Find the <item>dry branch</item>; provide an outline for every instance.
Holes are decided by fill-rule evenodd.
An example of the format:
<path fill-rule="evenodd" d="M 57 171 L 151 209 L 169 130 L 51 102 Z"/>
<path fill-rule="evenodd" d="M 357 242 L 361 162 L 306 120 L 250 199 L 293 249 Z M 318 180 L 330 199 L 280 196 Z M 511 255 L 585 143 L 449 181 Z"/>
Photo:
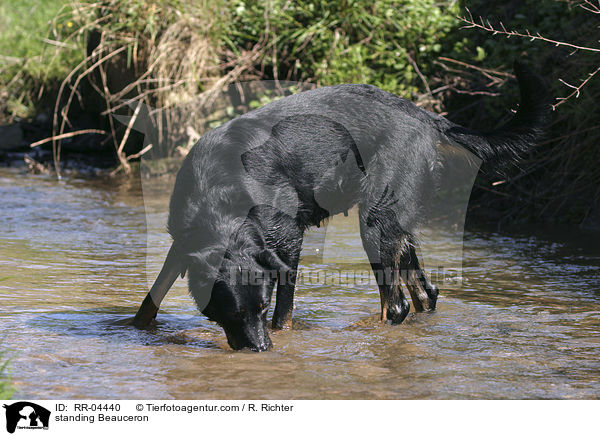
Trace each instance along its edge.
<path fill-rule="evenodd" d="M 95 129 L 84 129 L 86 130 L 81 130 L 62 134 L 53 136 L 31 143 L 29 147 L 33 148 L 46 143 L 53 141 L 60 140 L 80 135 L 87 134 L 106 134 L 107 132 L 103 130 Z"/>
<path fill-rule="evenodd" d="M 508 38 L 513 37 L 527 38 L 531 41 L 541 41 L 552 44 L 557 47 L 560 46 L 572 48 L 576 51 L 585 51 L 595 53 L 600 53 L 600 48 L 579 45 L 564 41 L 561 41 L 545 37 L 538 33 L 533 34 L 527 29 L 523 32 L 507 29 L 501 20 L 497 26 L 492 25 L 490 21 L 480 16 L 478 21 L 475 19 L 469 9 L 465 8 L 467 12 L 468 16 L 459 16 L 459 19 L 467 24 L 462 28 L 478 28 L 490 32 L 494 35 L 504 35 Z M 559 81 L 574 90 L 565 97 L 560 97 L 556 98 L 557 102 L 551 106 L 555 109 L 562 104 L 572 98 L 578 98 L 582 89 L 600 70 L 600 65 L 596 70 L 591 73 L 578 85 L 572 85 L 561 79 Z M 596 14 L 600 14 L 600 1 L 597 5 L 588 0 L 584 0 L 584 4 L 577 5 L 585 10 Z"/>
<path fill-rule="evenodd" d="M 479 22 L 476 22 L 469 9 L 465 8 L 468 14 L 468 18 L 459 15 L 459 19 L 468 24 L 462 28 L 477 28 L 491 32 L 495 35 L 498 34 L 504 35 L 508 38 L 513 36 L 527 38 L 532 41 L 539 40 L 559 46 L 566 46 L 578 50 L 582 50 L 594 52 L 600 52 L 600 48 L 595 48 L 587 46 L 581 46 L 566 42 L 551 39 L 543 36 L 537 33 L 534 36 L 527 28 L 524 33 L 512 30 L 508 30 L 500 20 L 499 25 L 501 30 L 493 26 L 489 20 L 484 20 L 483 17 L 479 17 Z"/>

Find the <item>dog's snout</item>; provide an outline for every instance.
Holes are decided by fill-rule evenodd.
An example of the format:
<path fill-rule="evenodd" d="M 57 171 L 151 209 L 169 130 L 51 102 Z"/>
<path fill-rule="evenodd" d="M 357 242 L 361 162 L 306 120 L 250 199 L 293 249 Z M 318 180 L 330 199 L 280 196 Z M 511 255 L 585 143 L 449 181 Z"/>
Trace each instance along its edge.
<path fill-rule="evenodd" d="M 245 325 L 237 329 L 231 329 L 225 328 L 225 330 L 228 342 L 231 348 L 235 350 L 240 350 L 247 349 L 256 352 L 266 351 L 272 348 L 272 343 L 268 334 L 266 327 L 263 322 L 255 325 Z"/>
<path fill-rule="evenodd" d="M 269 338 L 267 338 L 268 340 L 262 343 L 257 346 L 253 347 L 249 347 L 250 350 L 256 352 L 268 351 L 269 350 L 272 348 L 272 343 Z"/>
<path fill-rule="evenodd" d="M 272 348 L 272 344 L 271 340 L 267 337 L 267 340 L 257 343 L 245 343 L 232 340 L 228 338 L 228 343 L 232 349 L 238 351 L 247 349 L 248 350 L 256 352 L 268 351 Z"/>

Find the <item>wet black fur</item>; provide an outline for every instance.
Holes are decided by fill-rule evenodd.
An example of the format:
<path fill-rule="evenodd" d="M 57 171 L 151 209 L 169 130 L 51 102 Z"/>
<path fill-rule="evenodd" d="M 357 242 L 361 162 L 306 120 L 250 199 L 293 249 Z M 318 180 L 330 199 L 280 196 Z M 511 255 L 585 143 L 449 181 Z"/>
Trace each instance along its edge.
<path fill-rule="evenodd" d="M 203 313 L 223 326 L 232 348 L 268 349 L 271 345 L 266 329 L 266 312 L 277 280 L 277 297 L 272 326 L 279 329 L 291 320 L 295 278 L 304 230 L 358 204 L 362 240 L 374 271 L 405 269 L 414 272 L 406 280 L 416 309 L 434 309 L 438 291 L 422 273 L 414 248 L 414 232 L 423 210 L 435 188 L 437 166 L 443 147 L 461 145 L 492 167 L 500 167 L 514 161 L 535 142 L 543 129 L 548 107 L 537 78 L 517 64 L 516 69 L 522 99 L 518 112 L 509 123 L 492 132 L 482 133 L 463 128 L 438 115 L 419 108 L 412 103 L 369 85 L 337 85 L 300 93 L 274 102 L 231 121 L 205 134 L 192 149 L 180 169 L 171 201 L 168 228 L 179 254 L 183 269 L 189 269 L 189 289 Z M 395 323 L 402 322 L 410 306 L 397 284 L 381 282 L 382 318 Z M 256 285 L 238 284 L 231 275 L 240 270 L 279 271 L 279 276 L 267 276 Z M 285 194 L 279 201 L 289 202 L 287 211 L 255 201 L 257 196 L 277 187 Z M 207 306 L 206 286 L 211 287 L 210 301 Z"/>

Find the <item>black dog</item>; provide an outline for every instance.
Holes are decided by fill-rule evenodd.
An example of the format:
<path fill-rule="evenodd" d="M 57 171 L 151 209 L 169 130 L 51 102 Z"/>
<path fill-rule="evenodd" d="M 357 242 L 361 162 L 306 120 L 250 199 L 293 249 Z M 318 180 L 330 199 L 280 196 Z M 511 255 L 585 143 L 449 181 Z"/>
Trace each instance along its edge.
<path fill-rule="evenodd" d="M 272 345 L 267 332 L 266 316 L 275 284 L 277 291 L 272 327 L 281 328 L 291 323 L 295 281 L 304 230 L 358 204 L 362 241 L 378 283 L 381 300 L 381 320 L 400 324 L 409 313 L 409 304 L 400 287 L 400 271 L 417 311 L 435 309 L 438 292 L 422 271 L 415 250 L 415 229 L 435 188 L 442 155 L 459 144 L 493 168 L 511 162 L 536 142 L 544 125 L 549 108 L 537 77 L 516 64 L 515 68 L 521 92 L 521 103 L 518 112 L 505 126 L 488 133 L 470 131 L 398 97 L 369 85 L 343 85 L 320 88 L 290 96 L 239 117 L 204 135 L 188 154 L 178 174 L 171 199 L 168 226 L 173 244 L 160 274 L 134 320 L 134 326 L 145 327 L 156 315 L 160 302 L 178 275 L 189 271 L 189 289 L 202 313 L 222 326 L 232 349 L 268 350 Z"/>

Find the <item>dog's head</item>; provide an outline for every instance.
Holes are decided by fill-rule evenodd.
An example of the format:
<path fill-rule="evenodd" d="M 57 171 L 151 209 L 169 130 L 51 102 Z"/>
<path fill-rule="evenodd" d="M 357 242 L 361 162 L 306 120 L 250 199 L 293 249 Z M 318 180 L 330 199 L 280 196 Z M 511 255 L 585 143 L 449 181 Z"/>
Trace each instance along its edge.
<path fill-rule="evenodd" d="M 192 260 L 188 265 L 189 277 L 189 288 L 203 314 L 220 325 L 224 330 L 229 344 L 233 350 L 249 349 L 255 351 L 266 351 L 272 346 L 267 329 L 267 316 L 274 286 L 277 280 L 286 275 L 287 267 L 273 251 L 265 247 L 261 240 L 258 244 L 255 240 L 241 242 L 237 239 L 223 251 L 213 251 L 205 255 L 202 262 Z M 207 272 L 206 263 L 217 265 L 209 297 L 203 302 L 199 301 L 206 295 Z"/>

